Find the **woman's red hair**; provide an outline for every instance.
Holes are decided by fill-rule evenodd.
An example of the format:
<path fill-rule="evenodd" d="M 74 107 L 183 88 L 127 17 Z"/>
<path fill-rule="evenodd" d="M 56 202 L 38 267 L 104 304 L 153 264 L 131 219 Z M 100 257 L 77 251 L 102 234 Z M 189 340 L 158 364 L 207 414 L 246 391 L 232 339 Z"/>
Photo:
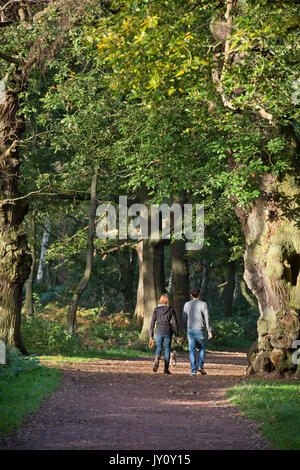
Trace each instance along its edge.
<path fill-rule="evenodd" d="M 164 304 L 168 306 L 170 305 L 170 303 L 169 298 L 167 294 L 163 294 L 160 296 L 159 303 L 160 304 Z"/>

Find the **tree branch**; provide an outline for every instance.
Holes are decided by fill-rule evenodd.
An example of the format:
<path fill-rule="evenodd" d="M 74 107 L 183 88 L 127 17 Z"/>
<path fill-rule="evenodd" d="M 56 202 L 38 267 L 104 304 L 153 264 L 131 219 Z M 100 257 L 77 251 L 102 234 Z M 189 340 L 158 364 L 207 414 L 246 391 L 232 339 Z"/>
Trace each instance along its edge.
<path fill-rule="evenodd" d="M 220 74 L 218 68 L 218 61 L 215 55 L 213 58 L 213 61 L 215 65 L 212 71 L 212 82 L 217 85 L 217 90 L 221 97 L 224 106 L 234 111 L 238 111 L 240 109 L 233 103 L 232 99 L 228 98 L 225 93 L 222 84 L 226 71 L 227 66 L 230 56 L 230 47 L 231 37 L 233 25 L 233 16 L 232 12 L 233 6 L 233 0 L 226 0 L 226 11 L 225 15 L 227 31 L 227 36 L 225 40 L 224 47 L 224 59 L 222 69 Z M 258 104 L 254 102 L 255 103 L 247 103 L 249 107 L 255 109 L 262 118 L 267 120 L 270 124 L 274 125 L 273 115 L 265 110 L 265 109 Z"/>
<path fill-rule="evenodd" d="M 139 243 L 143 241 L 143 239 L 139 239 L 139 240 L 132 242 L 126 242 L 116 247 L 111 248 L 107 250 L 102 250 L 99 252 L 95 251 L 94 255 L 100 255 L 104 257 L 102 258 L 106 257 L 106 255 L 119 250 L 125 247 L 131 246 L 133 247 Z"/>
<path fill-rule="evenodd" d="M 16 198 L 1 200 L 0 198 L 0 206 L 4 204 L 10 204 L 15 202 L 16 201 L 28 198 L 32 199 L 32 196 L 37 197 L 43 197 L 50 196 L 54 197 L 58 199 L 67 200 L 78 200 L 82 201 L 89 200 L 90 198 L 90 194 L 85 192 L 64 193 L 60 193 L 42 192 L 47 188 L 43 188 L 43 189 L 35 191 L 33 191 L 25 195 Z"/>

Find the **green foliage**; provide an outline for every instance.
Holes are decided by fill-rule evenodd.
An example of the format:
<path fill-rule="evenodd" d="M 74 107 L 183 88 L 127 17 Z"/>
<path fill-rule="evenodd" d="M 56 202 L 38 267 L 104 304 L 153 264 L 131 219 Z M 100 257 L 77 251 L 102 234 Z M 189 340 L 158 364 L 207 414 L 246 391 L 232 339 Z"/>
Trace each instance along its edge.
<path fill-rule="evenodd" d="M 293 84 L 298 77 L 299 27 L 299 5 L 292 1 L 287 7 L 281 2 L 244 0 L 234 9 L 233 30 L 224 38 L 218 39 L 212 30 L 219 22 L 225 24 L 225 4 L 219 1 L 147 1 L 123 0 L 102 7 L 97 1 L 65 36 L 64 45 L 49 62 L 45 74 L 36 68 L 30 75 L 28 85 L 19 97 L 21 104 L 20 113 L 25 120 L 26 130 L 20 151 L 22 160 L 20 189 L 23 194 L 36 191 L 45 198 L 38 203 L 39 217 L 46 212 L 61 225 L 51 236 L 48 254 L 49 270 L 52 274 L 62 268 L 69 274 L 62 290 L 56 289 L 56 277 L 44 291 L 36 285 L 35 306 L 38 314 L 49 301 L 67 304 L 68 296 L 84 269 L 84 252 L 86 248 L 88 201 L 65 201 L 57 199 L 56 195 L 86 194 L 89 190 L 91 175 L 97 167 L 99 171 L 98 202 L 113 202 L 119 193 L 138 198 L 140 189 L 146 189 L 148 198 L 155 202 L 172 202 L 172 195 L 184 191 L 191 203 L 204 202 L 205 208 L 206 244 L 210 265 L 214 264 L 214 281 L 226 274 L 222 266 L 229 260 L 241 258 L 243 250 L 242 229 L 232 210 L 233 205 L 247 206 L 259 196 L 259 183 L 264 173 L 285 174 L 298 163 L 295 130 L 299 117 L 299 106 L 292 102 Z M 74 354 L 83 348 L 77 338 L 69 338 L 64 327 L 38 316 L 22 325 L 30 349 L 50 353 L 60 352 Z M 119 286 L 118 267 L 112 254 L 105 260 L 96 255 L 90 285 L 80 301 L 88 308 L 104 302 L 113 311 L 121 308 L 111 295 Z M 30 31 L 20 27 L 0 29 L 4 52 L 14 54 L 17 48 L 19 57 L 24 59 L 38 36 L 46 46 L 53 43 L 58 19 L 54 6 L 53 14 L 44 16 Z M 245 324 L 235 319 L 231 323 L 226 320 L 216 323 L 216 344 L 232 344 L 243 339 L 248 333 Z M 126 342 L 122 332 L 103 324 L 96 325 L 95 340 L 99 345 L 125 347 Z M 215 287 L 212 303 L 217 314 L 222 310 L 222 296 Z M 112 240 L 107 244 L 96 239 L 96 252 L 118 243 Z M 9 66 L 0 63 L 0 73 L 4 76 Z M 214 71 L 219 75 L 218 81 L 213 79 Z"/>
<path fill-rule="evenodd" d="M 40 296 L 37 292 L 33 292 L 33 300 L 34 308 L 35 312 L 37 312 L 41 310 L 42 306 L 41 299 L 40 301 Z"/>
<path fill-rule="evenodd" d="M 118 348 L 122 349 L 124 348 L 128 349 L 137 342 L 140 334 L 140 329 L 136 327 L 135 322 L 131 321 L 127 326 L 119 326 L 114 323 L 114 315 L 110 314 L 108 317 L 107 321 L 104 322 L 99 319 L 95 327 L 89 335 L 89 339 L 96 341 L 101 348 Z"/>
<path fill-rule="evenodd" d="M 24 340 L 24 343 L 29 351 L 33 351 L 39 354 L 66 354 L 74 355 L 78 350 L 82 350 L 82 346 L 78 337 L 69 335 L 64 324 L 48 320 L 39 315 L 34 318 L 27 319 L 22 322 L 22 336 Z"/>
<path fill-rule="evenodd" d="M 30 356 L 23 356 L 21 352 L 17 349 L 7 349 L 7 365 L 0 365 L 0 381 L 5 381 L 13 377 L 18 375 L 22 372 L 29 372 L 36 371 L 40 369 L 40 362 L 38 358 L 32 355 Z"/>
<path fill-rule="evenodd" d="M 218 317 L 220 318 L 213 317 L 212 324 L 213 338 L 208 343 L 208 348 L 213 349 L 227 348 L 234 349 L 248 349 L 257 337 L 257 315 L 243 316 L 235 316 L 231 318 Z"/>
<path fill-rule="evenodd" d="M 171 109 L 177 103 L 181 103 L 188 117 L 178 142 L 188 136 L 201 142 L 202 147 L 186 153 L 179 146 L 178 153 L 184 160 L 185 171 L 181 171 L 180 164 L 174 155 L 158 161 L 153 159 L 142 168 L 141 164 L 136 168 L 139 179 L 154 187 L 161 174 L 165 175 L 164 183 L 170 186 L 168 175 L 170 165 L 179 169 L 180 187 L 191 187 L 194 195 L 198 193 L 203 198 L 214 198 L 216 188 L 221 189 L 226 197 L 235 199 L 241 206 L 247 206 L 259 196 L 259 182 L 262 175 L 267 172 L 279 174 L 289 171 L 295 159 L 295 138 L 291 127 L 299 115 L 299 109 L 291 100 L 293 83 L 298 77 L 297 57 L 299 40 L 299 27 L 290 25 L 298 25 L 299 5 L 293 4 L 286 8 L 279 6 L 275 9 L 270 2 L 243 2 L 233 12 L 233 29 L 222 38 L 218 37 L 218 27 L 226 25 L 224 16 L 225 10 L 220 1 L 195 3 L 175 1 L 140 2 L 138 6 L 134 0 L 118 2 L 118 12 L 108 13 L 89 32 L 87 40 L 98 48 L 99 60 L 103 62 L 104 75 L 108 88 L 118 96 L 126 96 L 133 110 L 135 103 L 144 104 L 145 111 L 160 116 L 164 109 Z M 213 80 L 212 71 L 219 74 L 219 81 Z M 202 185 L 199 192 L 194 171 Z M 152 140 L 156 145 L 157 135 L 152 131 Z M 286 133 L 281 130 L 289 127 L 292 132 Z M 130 172 L 130 179 L 134 182 L 134 174 Z M 150 155 L 147 150 L 140 155 Z M 227 49 L 223 45 L 228 38 Z"/>
<path fill-rule="evenodd" d="M 300 383 L 291 383 L 267 381 L 245 381 L 228 390 L 228 395 L 232 403 L 240 408 L 244 415 L 248 418 L 253 419 L 259 423 L 262 432 L 264 436 L 276 449 L 285 450 L 300 450 Z"/>
<path fill-rule="evenodd" d="M 236 337 L 238 338 L 243 336 L 242 335 L 244 334 L 244 330 L 242 326 L 232 319 L 231 318 L 225 319 L 226 318 L 222 319 L 223 320 L 213 322 L 212 325 L 215 334 L 217 339 L 220 339 L 225 337 L 229 340 Z"/>
<path fill-rule="evenodd" d="M 41 313 L 33 318 L 24 318 L 22 325 L 22 337 L 25 345 L 28 350 L 37 354 L 45 356 L 92 357 L 121 357 L 132 356 L 140 354 L 138 343 L 140 333 L 140 329 L 130 317 L 122 313 L 105 315 L 105 310 L 102 306 L 99 308 L 79 311 L 77 316 L 78 322 L 77 330 L 75 335 L 71 336 L 67 333 L 64 320 L 61 316 L 61 313 L 57 311 L 56 320 L 50 319 L 47 313 Z M 57 309 L 54 304 L 50 304 L 47 311 L 52 311 L 52 317 L 55 316 L 55 309 Z M 143 351 L 149 352 L 148 348 L 143 347 Z"/>

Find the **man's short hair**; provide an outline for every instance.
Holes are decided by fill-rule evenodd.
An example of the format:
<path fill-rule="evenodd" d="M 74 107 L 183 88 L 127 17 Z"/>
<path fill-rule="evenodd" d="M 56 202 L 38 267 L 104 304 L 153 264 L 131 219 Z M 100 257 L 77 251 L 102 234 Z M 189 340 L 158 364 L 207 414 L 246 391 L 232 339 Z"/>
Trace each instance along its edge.
<path fill-rule="evenodd" d="M 200 290 L 199 288 L 193 288 L 190 292 L 192 296 L 192 297 L 197 298 L 199 296 Z"/>

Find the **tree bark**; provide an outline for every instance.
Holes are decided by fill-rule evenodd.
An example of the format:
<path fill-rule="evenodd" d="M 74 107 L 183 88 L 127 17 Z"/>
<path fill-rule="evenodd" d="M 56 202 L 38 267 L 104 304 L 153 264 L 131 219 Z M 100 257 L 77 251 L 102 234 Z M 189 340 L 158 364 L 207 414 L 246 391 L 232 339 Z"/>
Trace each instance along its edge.
<path fill-rule="evenodd" d="M 224 313 L 225 317 L 232 317 L 232 313 L 233 297 L 235 285 L 235 264 L 233 261 L 228 263 L 228 274 L 227 283 L 224 290 Z"/>
<path fill-rule="evenodd" d="M 296 370 L 297 365 L 292 363 L 293 341 L 298 339 L 300 335 L 299 311 L 300 307 L 300 226 L 299 222 L 300 204 L 300 188 L 296 179 L 288 175 L 280 182 L 276 177 L 266 174 L 262 179 L 260 190 L 260 197 L 250 210 L 246 211 L 236 207 L 236 212 L 241 221 L 244 230 L 246 246 L 244 261 L 245 269 L 244 278 L 249 288 L 257 298 L 260 314 L 258 322 L 258 350 L 250 355 L 252 371 L 256 373 L 275 369 L 280 372 L 290 369 Z"/>
<path fill-rule="evenodd" d="M 131 261 L 130 256 L 130 250 L 131 250 L 129 246 L 126 246 L 120 250 L 119 255 L 120 284 L 122 293 L 124 298 L 124 307 L 126 312 L 132 312 L 133 306 L 133 279 L 135 260 L 134 262 L 135 257 L 133 253 Z"/>
<path fill-rule="evenodd" d="M 31 263 L 31 257 L 23 227 L 22 222 L 28 210 L 28 206 L 21 200 L 10 200 L 19 196 L 17 186 L 20 162 L 18 152 L 18 143 L 23 127 L 23 122 L 17 114 L 19 107 L 17 95 L 20 90 L 17 73 L 15 76 L 14 90 L 7 89 L 4 103 L 0 104 L 0 188 L 1 192 L 0 201 L 0 338 L 8 345 L 19 348 L 21 352 L 26 353 L 20 334 L 22 294 L 22 289 L 25 281 L 29 275 Z"/>
<path fill-rule="evenodd" d="M 161 253 L 161 246 L 156 240 L 146 239 L 137 244 L 136 247 L 139 264 L 139 278 L 137 294 L 137 300 L 134 315 L 138 324 L 143 323 L 141 334 L 142 337 L 147 337 L 149 334 L 152 315 L 154 309 L 157 304 L 161 291 L 161 283 L 160 278 L 161 268 L 157 260 Z M 145 290 L 144 286 L 148 286 Z"/>
<path fill-rule="evenodd" d="M 161 266 L 162 260 L 162 250 L 163 240 L 156 240 L 151 238 L 151 219 L 150 200 L 145 187 L 141 187 L 136 198 L 148 208 L 147 215 L 148 232 L 149 238 L 144 239 L 137 244 L 136 247 L 139 263 L 139 280 L 135 313 L 135 317 L 138 322 L 144 321 L 143 322 L 141 337 L 144 338 L 149 336 L 150 326 L 153 311 L 156 305 L 161 292 L 161 276 L 162 270 Z"/>
<path fill-rule="evenodd" d="M 156 281 L 156 277 L 158 274 L 155 270 L 155 250 L 157 250 L 157 242 L 150 239 L 143 240 L 143 263 L 142 270 L 144 291 L 143 300 L 143 308 L 144 312 L 143 325 L 141 333 L 141 337 L 149 337 L 150 325 L 153 311 L 157 304 L 160 293 L 157 289 L 158 285 Z"/>
<path fill-rule="evenodd" d="M 185 247 L 185 240 L 176 240 L 170 245 L 171 251 L 172 281 L 173 305 L 176 313 L 178 324 L 179 329 L 182 329 L 182 314 L 184 303 L 189 300 L 189 283 L 188 264 Z"/>
<path fill-rule="evenodd" d="M 178 324 L 178 328 L 182 330 L 182 314 L 184 303 L 189 300 L 189 281 L 188 260 L 185 248 L 185 239 L 176 239 L 170 246 L 172 275 L 172 282 L 173 306 L 176 313 Z M 181 191 L 180 195 L 173 195 L 173 203 L 180 204 L 182 208 L 186 200 L 185 193 Z M 174 231 L 174 213 L 171 217 L 172 230 Z"/>
<path fill-rule="evenodd" d="M 155 259 L 154 261 L 155 265 L 154 269 L 156 274 L 155 278 L 156 284 L 156 290 L 158 294 L 158 296 L 166 291 L 165 284 L 165 278 L 164 257 L 164 240 L 161 240 L 156 244 L 155 249 Z"/>
<path fill-rule="evenodd" d="M 138 325 L 142 323 L 144 316 L 144 291 L 143 268 L 143 241 L 138 242 L 134 247 L 137 253 L 138 261 L 138 267 L 139 271 L 138 282 L 137 296 L 135 309 L 134 316 Z"/>
<path fill-rule="evenodd" d="M 90 208 L 89 221 L 89 226 L 87 247 L 86 256 L 86 265 L 83 277 L 82 278 L 77 286 L 74 291 L 71 302 L 69 307 L 67 319 L 67 330 L 70 335 L 74 335 L 75 328 L 76 316 L 78 305 L 80 299 L 82 294 L 86 288 L 90 279 L 92 269 L 94 250 L 95 227 L 95 223 L 97 206 L 97 173 L 95 173 L 92 179 L 91 190 Z"/>

